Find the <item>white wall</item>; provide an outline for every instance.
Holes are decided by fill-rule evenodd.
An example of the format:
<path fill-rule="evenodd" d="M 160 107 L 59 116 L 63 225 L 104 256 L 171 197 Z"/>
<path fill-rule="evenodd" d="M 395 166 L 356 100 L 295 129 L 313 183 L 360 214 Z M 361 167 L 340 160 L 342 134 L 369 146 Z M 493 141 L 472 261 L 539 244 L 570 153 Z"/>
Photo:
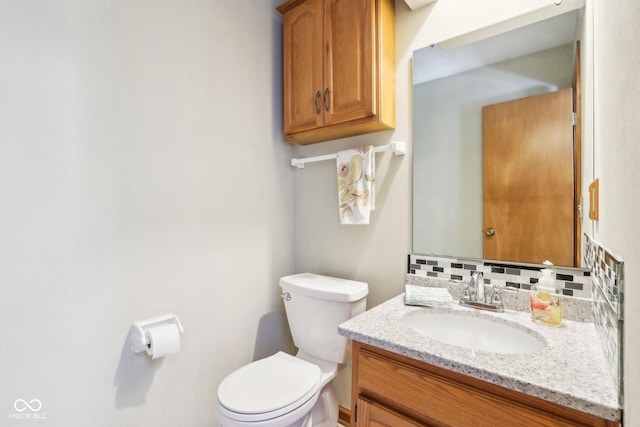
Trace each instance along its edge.
<path fill-rule="evenodd" d="M 281 138 L 281 18 L 274 9 L 278 2 L 234 1 L 0 0 L 0 355 L 0 425 L 99 426 L 212 426 L 217 385 L 236 366 L 290 346 L 276 279 L 293 271 L 293 175 L 287 164 L 292 150 Z M 172 311 L 179 315 L 185 327 L 180 354 L 153 361 L 145 355 L 133 355 L 125 342 L 131 322 Z M 13 420 L 15 399 L 40 399 L 45 420 Z"/>
<path fill-rule="evenodd" d="M 625 278 L 625 333 L 624 337 L 625 425 L 640 426 L 640 314 L 637 309 L 640 303 L 640 234 L 638 224 L 638 214 L 640 210 L 640 169 L 637 164 L 640 160 L 640 121 L 638 117 L 640 93 L 640 52 L 637 46 L 640 30 L 636 24 L 640 16 L 640 3 L 635 0 L 622 0 L 614 2 L 595 0 L 595 74 L 595 178 L 599 178 L 600 192 L 600 220 L 595 227 L 595 239 L 624 260 Z"/>

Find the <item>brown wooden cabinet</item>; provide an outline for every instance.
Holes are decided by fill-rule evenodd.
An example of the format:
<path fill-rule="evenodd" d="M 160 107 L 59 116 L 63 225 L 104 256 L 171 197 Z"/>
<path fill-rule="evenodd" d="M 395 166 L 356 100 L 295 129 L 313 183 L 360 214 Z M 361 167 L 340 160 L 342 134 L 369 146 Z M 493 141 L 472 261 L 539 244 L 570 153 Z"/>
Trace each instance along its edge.
<path fill-rule="evenodd" d="M 395 127 L 395 21 L 393 0 L 290 0 L 277 8 L 283 15 L 284 131 L 286 140 L 294 143 L 305 144 L 393 128 Z"/>
<path fill-rule="evenodd" d="M 351 425 L 364 426 L 406 427 L 421 427 L 425 425 L 414 420 L 388 407 L 382 406 L 368 399 L 361 397 L 357 398 L 358 417 L 357 423 Z"/>
<path fill-rule="evenodd" d="M 355 427 L 376 426 L 391 426 L 395 427 L 412 426 L 506 426 L 513 427 L 546 426 L 550 427 L 571 426 L 591 426 L 614 427 L 620 424 L 563 406 L 408 358 L 358 342 L 353 342 L 352 414 L 351 425 Z"/>

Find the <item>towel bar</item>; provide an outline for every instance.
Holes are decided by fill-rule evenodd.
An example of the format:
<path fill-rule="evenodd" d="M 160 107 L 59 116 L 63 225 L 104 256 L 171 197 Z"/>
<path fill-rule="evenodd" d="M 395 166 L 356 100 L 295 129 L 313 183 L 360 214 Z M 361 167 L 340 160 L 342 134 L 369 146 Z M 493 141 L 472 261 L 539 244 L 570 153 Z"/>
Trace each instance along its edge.
<path fill-rule="evenodd" d="M 294 166 L 300 169 L 305 167 L 305 164 L 315 162 L 327 160 L 336 159 L 337 157 L 337 153 L 325 155 L 305 158 L 298 158 L 300 159 L 292 158 L 291 161 L 291 166 Z M 397 156 L 406 154 L 406 143 L 404 142 L 394 141 L 389 144 L 382 146 L 374 147 L 374 152 L 378 152 L 389 151 L 393 152 Z"/>

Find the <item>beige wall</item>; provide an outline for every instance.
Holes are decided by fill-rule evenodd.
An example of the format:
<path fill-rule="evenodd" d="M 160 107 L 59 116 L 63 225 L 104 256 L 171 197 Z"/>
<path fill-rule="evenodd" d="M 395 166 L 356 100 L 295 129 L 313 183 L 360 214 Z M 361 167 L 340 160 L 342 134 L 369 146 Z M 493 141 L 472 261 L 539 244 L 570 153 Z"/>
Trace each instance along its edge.
<path fill-rule="evenodd" d="M 369 226 L 340 226 L 338 218 L 334 162 L 315 163 L 295 172 L 295 268 L 367 281 L 370 286 L 369 307 L 374 306 L 403 291 L 406 256 L 411 250 L 411 56 L 413 50 L 550 4 L 550 0 L 532 0 L 517 2 L 450 0 L 438 2 L 412 13 L 402 0 L 396 0 L 397 86 L 397 125 L 396 130 L 293 149 L 296 157 L 318 155 L 367 144 L 382 145 L 394 140 L 408 141 L 409 155 L 404 158 L 395 157 L 388 153 L 378 156 L 377 206 Z M 637 169 L 628 159 L 640 159 L 636 135 L 640 134 L 636 117 L 639 81 L 637 49 L 632 42 L 640 36 L 632 20 L 639 18 L 638 1 L 627 0 L 614 3 L 596 0 L 596 38 L 598 45 L 596 76 L 599 93 L 596 109 L 597 119 L 595 125 L 598 145 L 612 146 L 605 155 L 601 150 L 595 159 L 603 161 L 596 176 L 600 178 L 602 195 L 602 219 L 594 237 L 625 258 L 627 273 L 627 308 L 630 300 L 640 304 L 640 293 L 632 288 L 640 263 L 638 245 L 640 236 L 633 232 L 640 200 L 636 183 L 640 181 Z M 631 366 L 640 352 L 640 341 L 633 325 L 638 325 L 637 316 L 627 309 L 627 402 L 640 400 L 640 370 Z M 341 403 L 348 406 L 349 372 L 345 371 L 337 381 Z M 627 403 L 628 425 L 640 425 L 640 408 L 631 409 Z M 584 60 L 587 81 L 591 81 L 592 58 L 587 54 Z M 591 110 L 588 104 L 585 113 L 586 126 L 592 126 Z M 589 151 L 592 142 L 590 135 L 585 135 L 585 143 Z M 585 97 L 590 100 L 593 95 L 587 87 Z"/>

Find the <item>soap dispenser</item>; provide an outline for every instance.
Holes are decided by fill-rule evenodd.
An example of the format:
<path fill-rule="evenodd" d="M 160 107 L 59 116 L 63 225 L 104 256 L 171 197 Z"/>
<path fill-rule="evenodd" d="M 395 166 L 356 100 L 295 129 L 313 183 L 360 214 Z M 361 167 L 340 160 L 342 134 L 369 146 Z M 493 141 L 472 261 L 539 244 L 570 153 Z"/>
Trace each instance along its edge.
<path fill-rule="evenodd" d="M 557 289 L 556 282 L 552 275 L 554 270 L 548 268 L 541 269 L 541 276 L 538 280 L 535 292 L 531 293 L 530 299 L 531 305 L 531 317 L 532 321 L 558 327 L 562 322 L 562 301 Z M 548 259 L 544 263 L 547 267 L 553 265 Z"/>

